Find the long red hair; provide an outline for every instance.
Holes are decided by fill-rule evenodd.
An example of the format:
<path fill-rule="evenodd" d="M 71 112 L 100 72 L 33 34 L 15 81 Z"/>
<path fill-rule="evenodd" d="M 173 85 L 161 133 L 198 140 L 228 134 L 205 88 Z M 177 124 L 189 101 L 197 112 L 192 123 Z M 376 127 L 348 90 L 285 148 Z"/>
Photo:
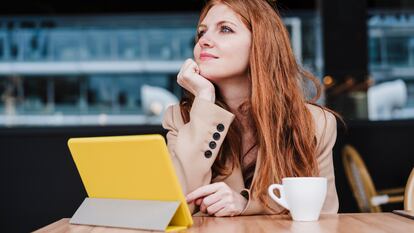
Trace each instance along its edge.
<path fill-rule="evenodd" d="M 288 33 L 277 11 L 265 0 L 210 0 L 203 8 L 200 15 L 199 23 L 203 20 L 209 10 L 216 4 L 225 4 L 238 14 L 243 22 L 252 34 L 249 68 L 248 72 L 251 82 L 251 93 L 250 100 L 241 106 L 240 110 L 251 116 L 251 124 L 255 132 L 258 148 L 258 152 L 261 156 L 260 164 L 255 165 L 261 167 L 249 188 L 254 198 L 258 198 L 266 207 L 270 208 L 270 200 L 267 195 L 267 187 L 273 183 L 281 183 L 282 177 L 317 176 L 319 171 L 316 159 L 316 150 L 315 125 L 311 114 L 306 105 L 308 103 L 313 103 L 319 98 L 320 88 L 318 80 L 311 74 L 301 68 L 296 61 L 291 47 Z M 242 165 L 240 123 L 236 118 L 230 127 L 228 133 L 217 158 L 212 167 L 213 176 L 224 175 L 229 175 L 235 166 Z M 194 97 L 187 91 L 185 96 L 180 103 L 182 116 L 185 122 L 189 121 L 189 114 Z M 318 91 L 314 99 L 307 101 L 304 95 L 303 84 L 310 79 Z M 216 103 L 224 108 L 229 109 L 221 98 L 218 92 Z"/>

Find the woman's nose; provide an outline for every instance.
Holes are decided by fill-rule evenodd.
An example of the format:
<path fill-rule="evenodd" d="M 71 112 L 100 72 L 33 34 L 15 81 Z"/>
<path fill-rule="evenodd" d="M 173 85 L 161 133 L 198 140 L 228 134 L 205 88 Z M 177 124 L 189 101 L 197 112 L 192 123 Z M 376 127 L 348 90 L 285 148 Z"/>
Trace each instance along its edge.
<path fill-rule="evenodd" d="M 211 37 L 207 34 L 207 33 L 203 35 L 199 40 L 200 47 L 204 47 L 206 48 L 211 47 L 215 44 L 214 43 Z"/>

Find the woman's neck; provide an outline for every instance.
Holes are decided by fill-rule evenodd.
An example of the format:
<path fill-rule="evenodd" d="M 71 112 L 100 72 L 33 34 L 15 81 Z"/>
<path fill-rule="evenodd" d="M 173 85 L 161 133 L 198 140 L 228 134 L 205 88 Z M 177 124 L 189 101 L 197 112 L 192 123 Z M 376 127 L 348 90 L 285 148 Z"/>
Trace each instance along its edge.
<path fill-rule="evenodd" d="M 228 105 L 230 109 L 233 113 L 237 114 L 238 107 L 244 102 L 249 99 L 250 95 L 250 79 L 246 76 L 242 76 L 240 77 L 226 78 L 217 83 L 216 84 L 219 89 L 220 94 L 222 97 L 224 102 Z"/>
<path fill-rule="evenodd" d="M 230 111 L 235 115 L 239 122 L 241 127 L 240 129 L 243 133 L 244 136 L 249 135 L 245 133 L 251 132 L 252 123 L 250 118 L 250 114 L 245 114 L 247 113 L 239 109 L 240 105 L 249 100 L 251 93 L 251 83 L 250 79 L 247 75 L 243 76 L 229 78 L 221 80 L 220 82 L 216 84 L 219 90 L 221 96 L 223 100 L 229 108 Z"/>

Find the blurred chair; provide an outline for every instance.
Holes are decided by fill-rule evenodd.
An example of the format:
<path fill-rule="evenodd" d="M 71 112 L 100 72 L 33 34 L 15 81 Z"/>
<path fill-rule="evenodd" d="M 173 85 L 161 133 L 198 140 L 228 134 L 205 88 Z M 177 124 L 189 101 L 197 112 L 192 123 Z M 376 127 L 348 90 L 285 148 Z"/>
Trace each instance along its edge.
<path fill-rule="evenodd" d="M 377 191 L 365 164 L 362 159 L 360 155 L 354 147 L 350 145 L 345 145 L 342 151 L 342 158 L 346 175 L 352 190 L 353 194 L 356 199 L 359 208 L 361 212 L 381 212 L 381 208 L 380 205 L 391 203 L 402 203 L 404 199 L 403 195 L 404 191 L 404 187 L 382 190 Z"/>
<path fill-rule="evenodd" d="M 405 190 L 404 199 L 404 210 L 409 210 L 413 211 L 414 209 L 414 168 L 413 168 L 408 179 Z"/>
<path fill-rule="evenodd" d="M 161 87 L 146 85 L 142 85 L 141 90 L 142 107 L 145 114 L 149 116 L 154 116 L 161 117 L 166 109 L 171 105 L 173 105 L 179 102 L 178 98 L 172 93 L 165 89 Z"/>

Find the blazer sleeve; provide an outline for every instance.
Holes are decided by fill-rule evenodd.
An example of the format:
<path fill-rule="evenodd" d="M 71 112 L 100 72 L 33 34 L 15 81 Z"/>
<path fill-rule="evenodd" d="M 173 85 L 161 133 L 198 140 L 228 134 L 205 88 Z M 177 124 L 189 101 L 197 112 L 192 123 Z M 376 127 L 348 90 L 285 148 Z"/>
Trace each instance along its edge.
<path fill-rule="evenodd" d="M 211 168 L 218 154 L 220 148 L 226 135 L 230 125 L 234 119 L 234 115 L 230 112 L 208 101 L 195 97 L 190 113 L 190 122 L 183 124 L 179 105 L 170 106 L 165 113 L 162 125 L 168 131 L 167 136 L 167 141 L 169 152 L 172 157 L 173 163 L 178 177 L 182 186 L 185 195 L 200 187 L 211 183 L 212 175 Z"/>
<path fill-rule="evenodd" d="M 271 206 L 276 212 L 270 210 L 264 207 L 260 200 L 256 199 L 250 194 L 250 190 L 249 189 L 245 189 L 241 191 L 241 192 L 243 196 L 247 197 L 248 201 L 245 208 L 241 213 L 240 215 L 252 215 L 271 214 L 275 214 L 280 213 L 285 210 L 284 209 L 284 208 L 277 204 L 273 201 L 270 202 Z"/>
<path fill-rule="evenodd" d="M 319 139 L 317 150 L 317 160 L 319 168 L 319 176 L 327 178 L 327 195 L 324 204 L 322 208 L 321 213 L 337 213 L 339 208 L 339 203 L 335 183 L 335 178 L 333 162 L 333 148 L 335 144 L 337 136 L 337 125 L 335 116 L 327 111 L 323 111 L 323 112 L 317 121 L 317 135 Z"/>
<path fill-rule="evenodd" d="M 319 176 L 327 178 L 327 194 L 321 213 L 338 213 L 339 204 L 335 184 L 332 149 L 335 144 L 337 134 L 336 119 L 334 115 L 317 107 L 311 106 L 311 112 L 314 118 L 316 130 L 317 144 L 317 161 L 319 169 Z M 281 213 L 285 209 L 272 200 L 271 207 L 277 212 L 273 212 L 264 207 L 262 203 L 254 198 L 250 194 L 250 190 L 245 189 L 241 192 L 248 198 L 248 202 L 245 208 L 240 215 L 270 214 Z"/>

